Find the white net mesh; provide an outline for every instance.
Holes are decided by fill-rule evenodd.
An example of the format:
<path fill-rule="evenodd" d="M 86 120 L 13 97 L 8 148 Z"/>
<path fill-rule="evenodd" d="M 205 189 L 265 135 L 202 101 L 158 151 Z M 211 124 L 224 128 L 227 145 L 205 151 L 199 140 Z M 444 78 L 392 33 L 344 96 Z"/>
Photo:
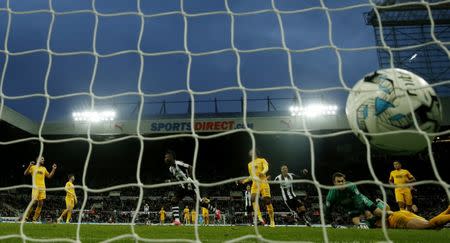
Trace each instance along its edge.
<path fill-rule="evenodd" d="M 323 214 L 324 195 L 322 189 L 331 189 L 317 178 L 316 150 L 315 139 L 325 139 L 353 133 L 349 130 L 320 134 L 312 132 L 306 119 L 300 119 L 302 129 L 285 131 L 256 130 L 248 126 L 249 120 L 248 114 L 252 109 L 248 102 L 255 93 L 282 92 L 287 91 L 294 95 L 300 107 L 303 98 L 311 94 L 328 93 L 343 91 L 346 96 L 351 89 L 348 80 L 357 80 L 377 67 L 374 61 L 366 65 L 360 64 L 379 49 L 388 53 L 390 66 L 396 66 L 396 52 L 435 45 L 450 59 L 449 43 L 438 38 L 435 29 L 439 17 L 433 14 L 432 8 L 449 6 L 450 1 L 423 1 L 413 2 L 414 6 L 423 6 L 427 9 L 430 23 L 429 40 L 393 48 L 384 38 L 380 11 L 394 6 L 399 7 L 411 6 L 411 1 L 350 1 L 343 3 L 332 1 L 248 1 L 242 2 L 225 0 L 219 4 L 194 1 L 137 1 L 132 4 L 118 1 L 95 1 L 79 3 L 75 1 L 38 1 L 31 3 L 5 0 L 0 7 L 3 23 L 0 31 L 3 35 L 2 60 L 0 118 L 5 119 L 8 111 L 4 103 L 28 99 L 41 99 L 44 108 L 37 124 L 36 136 L 0 142 L 1 146 L 30 141 L 37 141 L 40 147 L 39 154 L 44 154 L 44 143 L 87 142 L 88 147 L 80 185 L 76 186 L 78 193 L 84 194 L 79 211 L 84 212 L 90 194 L 106 192 L 133 187 L 139 188 L 139 195 L 130 224 L 130 232 L 105 240 L 109 242 L 130 239 L 138 241 L 202 241 L 199 226 L 195 223 L 194 240 L 180 239 L 154 239 L 144 238 L 136 232 L 135 222 L 143 206 L 144 190 L 181 184 L 180 182 L 145 184 L 141 178 L 145 142 L 166 140 L 185 137 L 194 139 L 194 151 L 192 160 L 194 185 L 199 188 L 209 188 L 234 182 L 237 178 L 205 183 L 198 180 L 196 174 L 198 162 L 200 140 L 219 138 L 241 132 L 248 133 L 253 149 L 257 144 L 255 135 L 298 135 L 307 137 L 311 151 L 310 164 L 312 180 L 296 180 L 295 183 L 308 183 L 314 185 L 317 190 L 323 241 L 329 243 L 329 237 Z M 98 103 L 126 97 L 134 97 L 136 122 L 135 128 L 117 137 L 103 141 L 94 140 L 97 128 L 89 122 L 83 136 L 59 139 L 49 139 L 45 137 L 45 131 L 52 101 L 88 96 L 90 108 L 95 109 Z M 116 143 L 129 139 L 138 139 L 139 152 L 136 164 L 136 182 L 97 189 L 89 187 L 88 169 L 92 160 L 93 146 Z M 153 137 L 143 133 L 145 124 L 141 122 L 145 114 L 146 100 L 155 99 L 179 94 L 188 96 L 190 101 L 190 133 L 168 135 Z M 235 92 L 242 97 L 242 128 L 235 129 L 210 135 L 199 134 L 195 128 L 199 96 L 218 95 L 222 92 Z M 49 89 L 52 73 L 56 68 L 55 58 L 73 57 L 89 57 L 92 69 L 88 81 L 83 84 L 87 89 L 52 94 Z M 47 55 L 46 64 L 40 68 L 44 78 L 37 83 L 40 88 L 33 89 L 37 84 L 23 84 L 34 92 L 10 92 L 13 86 L 7 84 L 8 76 L 18 57 L 28 58 L 39 54 Z M 123 78 L 134 84 L 132 89 L 122 87 L 108 92 L 96 91 L 98 83 L 105 82 L 101 75 L 108 72 L 107 66 L 100 67 L 101 62 L 128 55 L 134 56 L 121 64 L 134 63 L 134 75 Z M 373 9 L 377 22 L 381 46 L 356 41 L 360 36 L 352 30 L 352 25 L 338 17 L 353 11 L 357 12 L 356 16 L 363 22 L 362 13 Z M 183 56 L 180 66 L 186 66 L 179 74 L 166 79 L 175 80 L 182 76 L 183 83 L 164 87 L 164 81 L 150 87 L 144 81 L 145 75 L 166 75 L 172 71 L 160 74 L 151 69 L 152 63 L 163 62 L 167 56 Z M 229 55 L 217 64 L 230 70 L 223 71 L 228 81 L 218 84 L 213 81 L 221 79 L 204 70 L 206 78 L 193 80 L 193 75 L 199 72 L 194 59 L 218 55 Z M 280 55 L 274 59 L 281 62 L 285 69 L 272 67 L 274 75 L 280 75 L 280 81 L 260 76 L 260 81 L 249 80 L 250 72 L 266 72 L 273 64 L 252 67 L 248 63 L 247 55 L 268 53 Z M 18 41 L 22 36 L 14 31 L 16 26 L 33 24 L 20 17 L 41 15 L 45 20 L 34 23 L 47 25 L 45 34 L 34 29 L 33 35 L 44 36 L 45 42 L 20 46 L 27 41 Z M 82 239 L 83 214 L 79 213 L 77 219 L 76 237 L 70 238 L 34 238 L 27 234 L 25 222 L 20 222 L 20 234 L 0 235 L 1 240 L 16 239 L 46 242 L 51 241 L 78 242 Z M 386 188 L 393 188 L 377 176 L 373 168 L 371 147 L 367 146 L 367 163 L 372 179 L 355 182 L 356 185 L 371 184 L 379 187 L 385 202 L 387 198 Z M 442 178 L 434 159 L 431 142 L 428 138 L 428 151 L 432 169 L 436 180 L 422 180 L 412 185 L 436 184 L 444 187 L 449 198 L 449 186 Z M 320 69 L 321 63 L 314 66 L 301 62 L 302 58 L 314 62 L 333 62 L 337 68 L 331 82 L 321 83 L 316 77 L 327 79 L 327 70 Z M 254 239 L 277 242 L 263 237 L 257 226 L 251 234 L 240 236 L 230 242 Z M 106 28 L 108 19 L 127 18 L 124 32 L 114 32 L 116 21 Z M 307 59 L 308 55 L 322 56 L 322 50 L 334 55 L 335 60 Z M 161 28 L 150 21 L 163 21 L 162 18 L 175 18 L 168 23 L 177 22 L 180 26 L 163 23 Z M 1 191 L 32 187 L 26 184 L 1 187 Z M 441 79 L 431 85 L 437 88 L 449 84 L 450 80 Z M 345 56 L 357 53 L 363 57 L 357 57 L 346 63 Z M 384 240 L 390 241 L 388 232 L 383 222 Z M 155 36 L 147 25 L 163 31 Z M 206 29 L 205 25 L 194 26 L 199 23 L 211 22 L 211 29 Z M 47 188 L 47 195 L 64 188 Z M 318 18 L 312 16 L 302 19 L 306 15 L 318 14 L 322 15 Z M 90 27 L 84 32 L 79 32 L 83 25 Z M 198 213 L 201 206 L 197 201 L 195 208 Z M 349 74 L 345 72 L 352 69 L 360 70 Z M 298 69 L 298 65 L 308 68 L 313 70 Z M 216 39 L 217 32 L 225 33 Z M 300 25 L 305 31 L 295 30 Z M 265 62 L 264 57 L 259 55 L 260 61 Z M 112 70 L 121 66 L 109 66 Z M 435 135 L 446 135 L 446 131 Z M 172 41 L 165 41 L 163 35 Z M 76 62 L 82 68 L 83 62 Z M 253 27 L 256 32 L 249 32 Z M 109 31 L 115 34 L 104 34 Z"/>

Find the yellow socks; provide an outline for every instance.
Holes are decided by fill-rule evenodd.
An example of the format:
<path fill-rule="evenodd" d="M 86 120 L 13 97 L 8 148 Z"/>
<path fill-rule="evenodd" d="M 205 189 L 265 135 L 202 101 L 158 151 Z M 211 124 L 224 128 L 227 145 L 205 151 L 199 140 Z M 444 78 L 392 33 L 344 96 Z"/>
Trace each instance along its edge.
<path fill-rule="evenodd" d="M 72 210 L 69 210 L 67 213 L 66 223 L 70 223 L 72 212 Z"/>
<path fill-rule="evenodd" d="M 33 221 L 35 221 L 39 218 L 42 208 L 43 207 L 37 206 L 35 212 L 33 219 Z"/>
<path fill-rule="evenodd" d="M 254 211 L 258 212 L 257 213 L 257 216 L 258 220 L 262 222 L 263 220 L 259 205 L 256 204 L 256 202 L 253 202 L 252 204 Z"/>
<path fill-rule="evenodd" d="M 274 226 L 275 225 L 274 220 L 274 211 L 273 206 L 272 204 L 268 204 L 266 207 L 270 220 L 270 226 Z"/>

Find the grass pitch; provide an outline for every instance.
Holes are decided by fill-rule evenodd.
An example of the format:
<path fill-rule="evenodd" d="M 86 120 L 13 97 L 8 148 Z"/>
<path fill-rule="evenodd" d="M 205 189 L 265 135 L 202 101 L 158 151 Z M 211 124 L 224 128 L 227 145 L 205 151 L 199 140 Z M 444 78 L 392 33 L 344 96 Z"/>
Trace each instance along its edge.
<path fill-rule="evenodd" d="M 199 226 L 199 239 L 203 242 L 222 242 L 235 239 L 240 237 L 244 237 L 240 242 L 258 242 L 254 227 L 246 226 Z M 131 232 L 131 226 L 123 225 L 96 225 L 82 224 L 80 230 L 80 240 L 83 242 L 99 242 L 115 238 L 115 242 L 135 242 L 132 237 Z M 289 227 L 279 226 L 275 228 L 263 227 L 258 227 L 258 231 L 263 238 L 270 240 L 323 242 L 322 228 Z M 174 241 L 187 240 L 195 240 L 194 226 L 135 226 L 135 233 L 140 237 L 149 241 L 165 239 Z M 37 239 L 41 242 L 51 241 L 64 238 L 75 240 L 77 224 L 24 224 L 24 234 L 31 239 Z M 441 230 L 389 230 L 388 233 L 391 240 L 395 242 L 425 242 L 429 243 L 434 242 L 450 242 L 450 229 L 445 229 Z M 330 242 L 370 242 L 385 241 L 382 230 L 375 229 L 369 230 L 347 229 L 335 229 L 327 228 L 328 235 Z M 0 224 L 0 242 L 22 242 L 20 235 L 20 224 L 6 224 Z"/>

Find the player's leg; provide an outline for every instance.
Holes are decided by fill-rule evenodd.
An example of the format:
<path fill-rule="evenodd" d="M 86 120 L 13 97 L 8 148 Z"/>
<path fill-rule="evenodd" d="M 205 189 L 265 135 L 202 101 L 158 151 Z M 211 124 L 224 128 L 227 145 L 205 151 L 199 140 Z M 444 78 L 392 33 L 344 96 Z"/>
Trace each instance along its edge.
<path fill-rule="evenodd" d="M 406 224 L 406 228 L 409 229 L 428 229 L 433 227 L 433 225 L 428 221 L 422 218 L 410 218 Z"/>
<path fill-rule="evenodd" d="M 37 205 L 34 216 L 33 217 L 33 221 L 37 221 L 35 220 L 39 219 L 40 215 L 43 205 L 44 201 L 46 198 L 46 193 L 45 189 L 38 189 L 37 204 Z"/>
<path fill-rule="evenodd" d="M 395 191 L 395 195 L 396 201 L 398 205 L 400 210 L 405 210 L 405 205 L 404 201 L 405 201 L 403 192 L 402 192 L 401 188 L 396 188 Z"/>
<path fill-rule="evenodd" d="M 263 198 L 263 200 L 266 206 L 267 212 L 269 216 L 270 222 L 270 227 L 275 227 L 274 214 L 274 209 L 272 204 L 271 199 L 270 187 L 268 183 L 261 183 L 261 194 Z"/>
<path fill-rule="evenodd" d="M 263 224 L 265 224 L 265 222 L 262 216 L 259 203 L 259 198 L 261 198 L 260 189 L 258 185 L 260 185 L 260 183 L 257 183 L 253 182 L 251 188 L 251 200 L 253 211 L 253 215 L 256 211 L 258 221 Z M 252 223 L 253 221 L 253 216 L 251 221 Z"/>
<path fill-rule="evenodd" d="M 303 220 L 307 226 L 311 226 L 310 220 L 306 215 L 306 208 L 303 202 L 297 197 L 293 198 L 295 199 L 292 199 L 294 206 L 294 207 L 299 218 L 303 219 Z"/>
<path fill-rule="evenodd" d="M 57 220 L 57 223 L 61 223 L 61 222 L 66 214 L 67 214 L 68 210 L 67 205 L 66 207 L 63 211 L 60 216 Z"/>
<path fill-rule="evenodd" d="M 23 220 L 26 221 L 28 220 L 33 210 L 34 205 L 37 203 L 37 194 L 36 196 L 36 200 L 34 196 L 32 196 L 32 201 L 31 199 L 30 206 L 28 208 L 24 213 Z"/>
<path fill-rule="evenodd" d="M 249 224 L 252 224 L 253 218 L 253 211 L 254 211 L 252 206 L 250 205 L 246 207 L 246 212 L 244 216 L 246 216 Z"/>
<path fill-rule="evenodd" d="M 251 195 L 252 209 L 252 214 L 253 216 L 256 211 L 256 214 L 257 218 L 260 223 L 265 224 L 265 222 L 263 218 L 262 219 L 262 214 L 260 209 L 259 200 L 257 200 L 257 198 L 259 199 L 260 197 L 258 193 L 257 192 L 253 193 L 252 191 Z M 253 222 L 253 217 L 252 215 L 250 222 L 254 223 Z"/>
<path fill-rule="evenodd" d="M 287 199 L 289 200 L 285 200 L 284 202 L 286 206 L 289 210 L 294 216 L 295 220 L 299 219 L 297 211 L 295 210 L 296 208 L 296 206 L 294 202 L 293 203 L 293 199 Z"/>
<path fill-rule="evenodd" d="M 63 211 L 60 216 L 57 220 L 57 223 L 60 223 L 66 215 L 69 209 L 68 210 L 69 206 L 70 203 L 68 198 L 65 199 L 66 207 Z"/>
<path fill-rule="evenodd" d="M 406 205 L 406 210 L 411 211 L 409 212 L 413 212 L 412 205 L 413 205 L 412 194 L 410 189 L 409 188 L 405 188 L 403 193 L 404 197 L 405 207 Z"/>
<path fill-rule="evenodd" d="M 433 227 L 440 227 L 450 222 L 450 206 L 448 206 L 448 208 L 442 212 L 442 213 L 435 217 L 430 220 L 430 224 L 431 223 Z"/>
<path fill-rule="evenodd" d="M 67 211 L 66 223 L 70 223 L 73 209 L 74 207 L 74 199 L 69 199 L 67 205 L 66 203 Z"/>
<path fill-rule="evenodd" d="M 184 197 L 185 195 L 185 189 L 181 188 L 179 188 L 175 193 L 171 200 L 172 206 L 171 210 L 172 210 L 173 223 L 176 225 L 179 225 L 180 223 L 180 218 L 179 220 L 180 214 L 179 216 L 180 211 L 180 207 L 179 204 Z"/>
<path fill-rule="evenodd" d="M 44 200 L 42 199 L 43 200 L 38 200 L 37 202 L 37 206 L 35 210 L 35 213 L 33 217 L 33 221 L 37 221 L 39 219 L 41 211 L 43 206 Z"/>

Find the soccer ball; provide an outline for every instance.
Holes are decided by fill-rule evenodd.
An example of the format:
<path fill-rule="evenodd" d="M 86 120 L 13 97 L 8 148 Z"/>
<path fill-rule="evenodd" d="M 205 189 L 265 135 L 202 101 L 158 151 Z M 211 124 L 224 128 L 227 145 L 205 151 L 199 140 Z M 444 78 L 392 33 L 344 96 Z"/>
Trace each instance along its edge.
<path fill-rule="evenodd" d="M 417 121 L 418 128 L 423 131 L 429 133 L 437 132 L 442 118 L 440 105 L 436 94 L 432 87 L 429 87 L 427 82 L 416 74 L 402 69 L 395 68 L 383 69 L 367 75 L 354 86 L 347 100 L 346 109 L 347 117 L 351 128 L 357 134 L 361 141 L 364 141 L 362 132 L 369 133 L 365 135 L 372 146 L 396 154 L 412 154 L 420 151 L 427 147 L 426 139 L 424 135 L 417 133 L 417 129 L 413 119 L 413 115 Z M 430 135 L 428 135 L 431 140 L 434 138 Z"/>

